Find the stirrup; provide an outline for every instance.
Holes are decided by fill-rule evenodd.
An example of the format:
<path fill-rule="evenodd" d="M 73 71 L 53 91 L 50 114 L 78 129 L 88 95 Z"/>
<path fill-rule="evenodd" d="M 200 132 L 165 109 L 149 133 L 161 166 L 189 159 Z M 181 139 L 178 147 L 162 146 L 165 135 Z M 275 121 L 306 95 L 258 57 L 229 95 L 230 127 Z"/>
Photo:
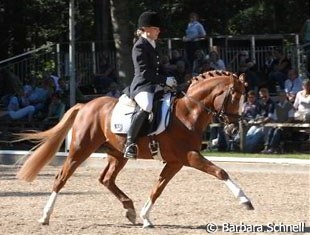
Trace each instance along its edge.
<path fill-rule="evenodd" d="M 132 143 L 128 145 L 125 145 L 124 158 L 132 159 L 136 159 L 138 151 L 138 147 L 137 144 L 133 143 Z"/>

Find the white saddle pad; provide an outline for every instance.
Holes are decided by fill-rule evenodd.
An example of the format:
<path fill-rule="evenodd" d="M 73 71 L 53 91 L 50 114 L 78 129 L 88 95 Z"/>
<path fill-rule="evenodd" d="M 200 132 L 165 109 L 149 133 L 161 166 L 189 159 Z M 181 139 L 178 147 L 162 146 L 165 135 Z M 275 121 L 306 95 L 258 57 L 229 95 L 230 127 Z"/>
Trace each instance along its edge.
<path fill-rule="evenodd" d="M 111 123 L 111 130 L 113 133 L 120 134 L 127 134 L 131 123 L 131 119 L 136 106 L 136 103 L 127 96 L 125 94 L 120 97 L 118 102 L 114 108 L 112 112 Z M 166 93 L 162 99 L 163 100 L 161 109 L 162 109 L 160 125 L 159 123 L 157 130 L 152 133 L 148 134 L 151 135 L 157 135 L 164 131 L 168 125 L 170 116 L 170 112 L 169 112 L 171 101 L 171 93 Z"/>

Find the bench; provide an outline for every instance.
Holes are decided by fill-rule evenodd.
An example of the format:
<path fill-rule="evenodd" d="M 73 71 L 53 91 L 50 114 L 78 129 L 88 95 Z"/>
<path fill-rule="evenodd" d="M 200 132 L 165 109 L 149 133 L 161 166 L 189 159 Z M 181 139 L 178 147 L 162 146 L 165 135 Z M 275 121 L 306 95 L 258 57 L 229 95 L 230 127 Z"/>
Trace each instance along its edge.
<path fill-rule="evenodd" d="M 301 135 L 305 135 L 307 137 L 303 140 L 296 140 L 288 139 L 290 140 L 283 139 L 281 144 L 283 149 L 288 149 L 292 148 L 303 152 L 310 152 L 310 123 L 267 123 L 263 126 L 275 128 L 289 128 L 293 130 L 298 131 Z"/>
<path fill-rule="evenodd" d="M 285 128 L 291 128 L 292 130 L 300 132 L 301 135 L 304 135 L 308 137 L 306 139 L 302 141 L 298 140 L 285 140 L 287 139 L 282 140 L 282 144 L 283 148 L 301 151 L 304 152 L 310 152 L 310 123 L 278 123 L 275 122 L 271 123 L 267 123 L 263 125 L 266 127 L 271 127 L 276 128 L 274 127 Z M 245 147 L 245 136 L 248 129 L 251 125 L 256 125 L 254 124 L 250 124 L 246 126 L 241 122 L 239 122 L 240 140 L 240 152 L 244 151 Z M 204 136 L 202 143 L 202 149 L 206 149 L 210 143 L 210 141 L 205 137 Z M 220 123 L 213 123 L 209 125 L 210 130 L 211 128 L 220 127 L 224 125 Z M 230 144 L 232 143 L 227 143 Z"/>

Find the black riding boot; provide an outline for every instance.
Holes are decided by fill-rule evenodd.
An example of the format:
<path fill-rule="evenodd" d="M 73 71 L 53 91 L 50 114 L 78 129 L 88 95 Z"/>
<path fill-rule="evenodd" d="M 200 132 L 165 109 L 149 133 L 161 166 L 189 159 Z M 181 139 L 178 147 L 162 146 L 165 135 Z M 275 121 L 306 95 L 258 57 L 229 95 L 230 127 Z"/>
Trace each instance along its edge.
<path fill-rule="evenodd" d="M 144 123 L 145 119 L 147 119 L 149 115 L 149 113 L 141 109 L 134 117 L 132 121 L 131 125 L 128 131 L 126 145 L 125 143 L 124 153 L 124 157 L 127 158 L 133 159 L 136 158 L 138 149 L 137 150 L 136 140 L 141 128 L 143 123 Z"/>

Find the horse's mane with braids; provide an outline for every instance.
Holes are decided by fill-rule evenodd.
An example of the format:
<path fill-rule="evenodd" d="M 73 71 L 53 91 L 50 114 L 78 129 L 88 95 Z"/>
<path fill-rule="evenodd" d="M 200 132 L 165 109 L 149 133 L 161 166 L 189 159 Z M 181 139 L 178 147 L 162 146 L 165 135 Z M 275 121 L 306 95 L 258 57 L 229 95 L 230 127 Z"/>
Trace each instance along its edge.
<path fill-rule="evenodd" d="M 237 75 L 233 73 L 228 71 L 216 70 L 211 70 L 213 71 L 208 71 L 193 77 L 192 79 L 187 82 L 190 83 L 190 84 L 194 82 L 203 80 L 211 77 L 221 76 L 225 75 L 223 76 L 232 76 L 236 78 L 237 78 Z"/>
<path fill-rule="evenodd" d="M 228 71 L 218 70 L 211 70 L 213 71 L 208 71 L 200 74 L 196 76 L 194 76 L 189 80 L 185 83 L 180 85 L 178 89 L 178 95 L 176 96 L 180 97 L 184 95 L 180 93 L 186 92 L 190 86 L 197 84 L 197 82 L 210 78 L 213 78 L 219 76 L 227 76 L 235 78 L 238 78 L 237 74 Z"/>

